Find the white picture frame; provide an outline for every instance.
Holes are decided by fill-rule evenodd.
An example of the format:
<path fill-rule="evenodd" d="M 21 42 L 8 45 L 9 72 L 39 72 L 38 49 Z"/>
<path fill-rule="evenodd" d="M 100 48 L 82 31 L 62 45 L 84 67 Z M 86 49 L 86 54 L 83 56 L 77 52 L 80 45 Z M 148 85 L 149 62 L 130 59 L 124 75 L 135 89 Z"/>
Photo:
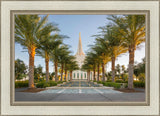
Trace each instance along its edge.
<path fill-rule="evenodd" d="M 159 78 L 159 19 L 159 1 L 1 1 L 1 115 L 156 115 L 160 115 L 159 108 L 160 108 L 159 104 L 159 90 L 160 92 L 159 83 L 160 83 Z M 97 105 L 91 106 L 92 105 L 86 106 L 78 105 L 74 106 L 70 105 L 71 106 L 60 105 L 62 106 L 51 105 L 47 106 L 39 104 L 37 107 L 33 101 L 32 105 L 27 106 L 19 105 L 13 106 L 11 103 L 12 89 L 10 77 L 12 76 L 13 72 L 11 74 L 11 54 L 13 54 L 10 48 L 13 47 L 10 40 L 11 36 L 11 23 L 11 15 L 10 15 L 12 11 L 19 11 L 23 14 L 31 13 L 34 14 L 34 11 L 41 13 L 45 10 L 52 11 L 71 11 L 69 12 L 75 11 L 79 12 L 96 11 L 100 12 L 101 11 L 109 11 L 112 15 L 113 11 L 124 11 L 124 13 L 129 11 L 136 14 L 139 13 L 135 11 L 149 11 L 149 17 L 150 24 L 148 28 L 150 33 L 149 36 L 149 60 L 150 64 L 149 71 L 150 69 L 149 94 L 149 105 L 144 106 L 140 105 L 123 105 L 118 106 L 114 105 L 113 106 L 109 105 L 109 106 L 105 105 L 101 106 L 101 105 L 95 106 Z M 22 13 L 26 10 L 27 12 Z M 148 52 L 145 53 L 148 54 Z"/>

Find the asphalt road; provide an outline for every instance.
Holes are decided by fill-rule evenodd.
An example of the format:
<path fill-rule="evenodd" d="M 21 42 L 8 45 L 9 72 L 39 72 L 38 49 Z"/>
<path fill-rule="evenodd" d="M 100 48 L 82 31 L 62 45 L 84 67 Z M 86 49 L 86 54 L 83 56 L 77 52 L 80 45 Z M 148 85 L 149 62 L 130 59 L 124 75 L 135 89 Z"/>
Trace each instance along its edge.
<path fill-rule="evenodd" d="M 87 89 L 73 89 L 61 89 L 53 90 L 53 89 L 42 91 L 37 93 L 19 92 L 21 91 L 26 89 L 27 88 L 23 88 L 19 89 L 15 89 L 15 101 L 46 101 L 61 102 L 65 102 L 63 101 L 70 102 L 80 102 L 78 101 L 85 102 L 108 102 L 144 102 L 145 100 L 145 93 L 143 89 L 141 92 L 131 93 L 125 93 L 113 90 L 108 89 L 104 90 L 100 89 L 90 89 L 90 87 L 87 91 Z"/>

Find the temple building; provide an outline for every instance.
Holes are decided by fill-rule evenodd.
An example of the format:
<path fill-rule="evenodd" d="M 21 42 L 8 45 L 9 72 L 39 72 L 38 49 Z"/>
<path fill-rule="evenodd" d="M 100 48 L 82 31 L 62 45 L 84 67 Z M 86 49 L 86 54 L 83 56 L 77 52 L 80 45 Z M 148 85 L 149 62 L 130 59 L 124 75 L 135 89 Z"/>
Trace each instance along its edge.
<path fill-rule="evenodd" d="M 85 57 L 85 55 L 82 48 L 81 35 L 81 33 L 79 33 L 79 40 L 77 52 L 75 56 L 76 58 L 76 60 L 78 64 L 78 65 L 80 69 L 83 64 Z M 79 70 L 75 70 L 74 72 L 73 70 L 72 77 L 73 80 L 81 79 L 86 80 L 87 78 L 87 72 Z"/>

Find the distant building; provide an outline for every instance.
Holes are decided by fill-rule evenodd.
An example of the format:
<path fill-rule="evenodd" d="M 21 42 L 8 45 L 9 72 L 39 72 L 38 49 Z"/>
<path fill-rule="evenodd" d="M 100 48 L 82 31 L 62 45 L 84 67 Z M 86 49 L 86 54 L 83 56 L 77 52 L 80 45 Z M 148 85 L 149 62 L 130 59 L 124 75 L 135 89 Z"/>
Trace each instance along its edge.
<path fill-rule="evenodd" d="M 81 33 L 79 33 L 79 40 L 77 52 L 75 56 L 76 58 L 76 60 L 78 64 L 79 68 L 81 68 L 83 64 L 85 57 L 85 55 L 82 48 L 81 35 Z M 87 79 L 87 72 L 79 70 L 76 70 L 72 72 L 72 78 L 73 80 L 80 79 Z"/>

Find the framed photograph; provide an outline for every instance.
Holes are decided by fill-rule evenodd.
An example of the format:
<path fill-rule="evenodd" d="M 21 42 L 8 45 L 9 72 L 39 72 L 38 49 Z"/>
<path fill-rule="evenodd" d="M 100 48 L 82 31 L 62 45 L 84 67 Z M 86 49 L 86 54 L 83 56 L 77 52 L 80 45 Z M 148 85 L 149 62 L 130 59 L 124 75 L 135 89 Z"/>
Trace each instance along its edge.
<path fill-rule="evenodd" d="M 71 115 L 145 115 L 160 116 L 160 97 L 159 93 L 160 89 L 159 70 L 159 48 L 160 44 L 159 39 L 159 0 L 127 1 L 112 1 L 108 0 L 96 1 L 80 1 L 76 0 L 70 1 L 46 0 L 26 1 L 20 0 L 16 1 L 12 0 L 1 0 L 1 60 L 1 76 L 0 80 L 1 86 L 0 92 L 1 102 L 0 106 L 1 115 Z"/>

